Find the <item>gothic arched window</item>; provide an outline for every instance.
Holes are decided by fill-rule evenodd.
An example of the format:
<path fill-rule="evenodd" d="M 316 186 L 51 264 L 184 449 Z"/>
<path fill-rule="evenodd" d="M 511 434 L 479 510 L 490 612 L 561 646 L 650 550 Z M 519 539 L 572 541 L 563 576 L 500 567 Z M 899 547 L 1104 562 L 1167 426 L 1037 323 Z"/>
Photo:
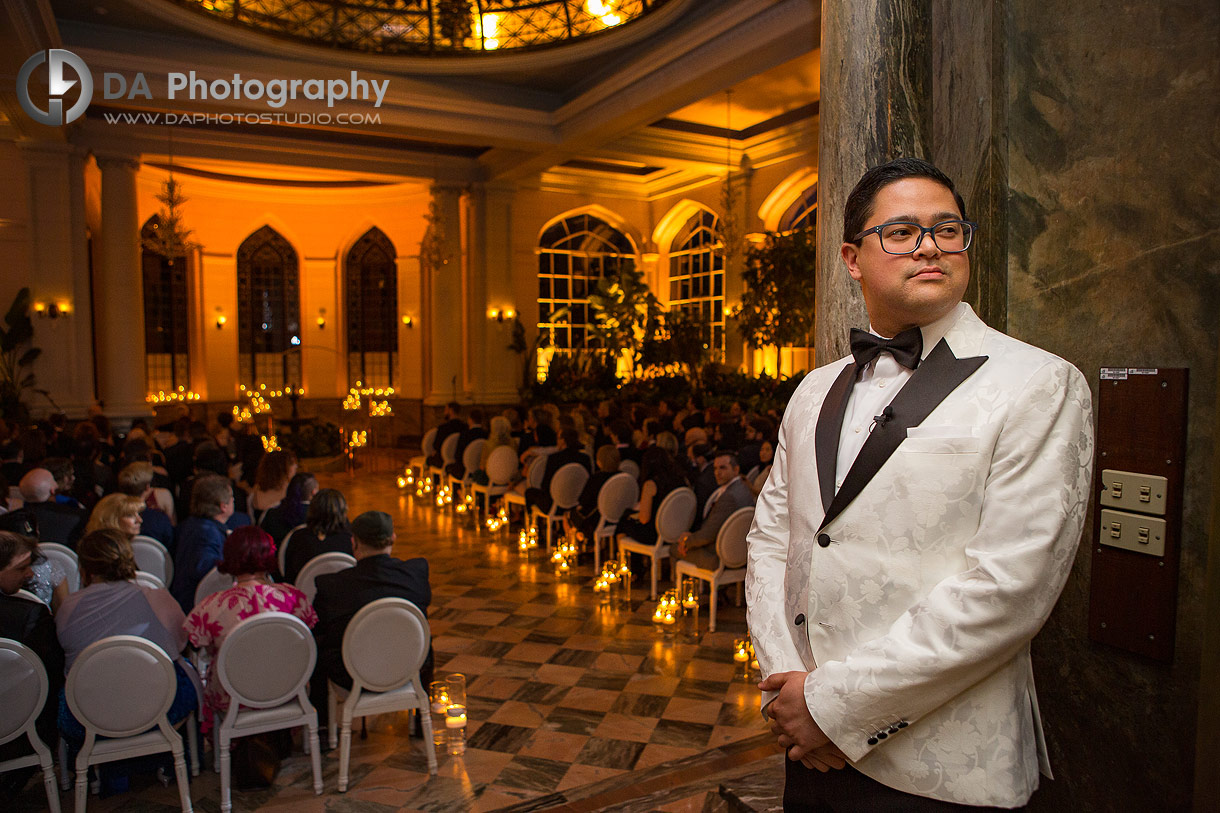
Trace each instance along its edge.
<path fill-rule="evenodd" d="M 815 229 L 817 221 L 817 187 L 816 182 L 803 192 L 799 198 L 787 209 L 780 219 L 779 232 L 789 232 L 804 228 Z"/>
<path fill-rule="evenodd" d="M 301 386 L 299 279 L 297 254 L 287 240 L 268 225 L 252 233 L 239 247 L 237 255 L 238 296 L 239 374 L 242 383 L 253 390 L 264 384 L 270 389 Z"/>
<path fill-rule="evenodd" d="M 598 281 L 603 277 L 616 275 L 623 269 L 633 269 L 635 262 L 635 248 L 627 235 L 602 219 L 590 214 L 579 214 L 557 221 L 545 230 L 539 239 L 538 306 L 538 327 L 540 332 L 549 330 L 552 347 L 561 350 L 599 346 L 591 328 L 594 320 L 587 303 L 587 297 L 597 290 Z M 569 309 L 567 316 L 556 319 L 555 314 L 565 308 Z"/>
<path fill-rule="evenodd" d="M 397 271 L 395 246 L 380 229 L 372 227 L 350 248 L 345 261 L 345 282 L 349 385 L 359 382 L 369 387 L 393 387 L 398 349 L 397 308 Z"/>
<path fill-rule="evenodd" d="M 180 387 L 189 390 L 189 352 L 187 262 L 185 257 L 171 259 L 143 247 L 142 255 L 143 298 L 147 388 L 152 391 L 175 391 Z M 155 238 L 156 233 L 163 225 L 159 215 L 154 215 L 146 222 L 141 230 L 142 245 Z"/>
<path fill-rule="evenodd" d="M 720 236 L 717 215 L 707 210 L 700 210 L 689 219 L 672 242 L 669 254 L 669 308 L 679 308 L 703 326 L 704 343 L 714 360 L 724 360 L 724 279 L 725 259 L 723 242 Z"/>

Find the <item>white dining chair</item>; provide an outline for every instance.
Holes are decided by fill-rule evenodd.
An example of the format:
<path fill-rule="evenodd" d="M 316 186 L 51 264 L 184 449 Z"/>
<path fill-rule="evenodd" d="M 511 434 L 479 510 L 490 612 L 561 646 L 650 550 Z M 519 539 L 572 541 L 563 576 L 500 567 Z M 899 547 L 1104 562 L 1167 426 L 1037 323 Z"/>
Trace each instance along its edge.
<path fill-rule="evenodd" d="M 333 749 L 339 740 L 339 792 L 345 792 L 348 784 L 353 719 L 409 709 L 420 716 L 424 744 L 430 774 L 438 773 L 428 696 L 422 684 L 419 671 L 427 656 L 431 639 L 430 629 L 426 619 L 418 607 L 406 599 L 389 597 L 374 601 L 360 609 L 348 624 L 343 637 L 342 652 L 343 662 L 354 683 L 349 691 L 328 681 L 329 725 L 330 744 Z"/>
<path fill-rule="evenodd" d="M 171 584 L 173 577 L 173 560 L 168 551 L 160 541 L 148 536 L 138 535 L 131 540 L 131 545 L 138 569 L 156 575 L 164 584 Z"/>
<path fill-rule="evenodd" d="M 188 774 L 182 738 L 169 722 L 167 712 L 173 703 L 177 687 L 177 679 L 172 661 L 162 648 L 143 638 L 126 634 L 102 639 L 90 645 L 77 658 L 67 676 L 65 699 L 72 713 L 85 729 L 85 739 L 75 763 L 75 813 L 85 813 L 88 790 L 87 769 L 92 765 L 168 751 L 172 753 L 182 813 L 192 812 Z M 193 714 L 184 724 L 194 726 Z"/>
<path fill-rule="evenodd" d="M 657 541 L 653 544 L 646 544 L 630 538 L 619 540 L 619 550 L 637 553 L 650 559 L 651 600 L 656 600 L 660 561 L 670 557 L 670 545 L 683 533 L 690 529 L 695 515 L 697 500 L 693 490 L 688 487 L 679 487 L 666 495 L 656 510 L 655 525 L 657 532 Z"/>
<path fill-rule="evenodd" d="M 317 712 L 309 702 L 306 688 L 316 662 L 316 645 L 309 629 L 298 617 L 286 613 L 268 612 L 254 615 L 238 623 L 229 633 L 216 656 L 215 673 L 231 700 L 223 718 L 217 713 L 214 724 L 221 776 L 221 812 L 231 812 L 231 745 L 234 738 L 302 726 L 306 729 L 306 749 L 310 755 L 315 796 L 323 791 L 318 734 Z"/>
<path fill-rule="evenodd" d="M 316 586 L 315 581 L 317 576 L 337 572 L 355 566 L 356 560 L 352 555 L 340 552 L 327 552 L 311 558 L 301 569 L 296 579 L 295 586 L 303 592 L 312 604 L 316 594 Z"/>
<path fill-rule="evenodd" d="M 737 510 L 726 519 L 718 532 L 715 542 L 715 551 L 720 563 L 716 570 L 701 569 L 688 560 L 678 560 L 674 567 L 679 596 L 683 595 L 682 580 L 686 577 L 709 582 L 711 595 L 710 600 L 709 631 L 715 633 L 718 589 L 729 584 L 738 584 L 739 601 L 741 586 L 744 582 L 746 573 L 747 551 L 746 539 L 754 517 L 754 506 L 746 506 Z"/>
<path fill-rule="evenodd" d="M 592 538 L 595 559 L 594 564 L 595 573 L 600 572 L 601 564 L 601 543 L 603 539 L 608 541 L 607 558 L 612 558 L 614 553 L 613 542 L 617 522 L 623 514 L 638 503 L 640 490 L 636 477 L 627 472 L 621 472 L 609 478 L 600 489 L 598 495 L 598 509 L 600 517 Z"/>
<path fill-rule="evenodd" d="M 24 736 L 28 739 L 34 753 L 0 762 L 0 772 L 36 766 L 42 769 L 49 810 L 53 813 L 60 813 L 60 797 L 55 782 L 54 763 L 50 748 L 39 737 L 35 725 L 49 695 L 49 680 L 44 666 L 38 656 L 29 648 L 15 640 L 0 638 L 0 674 L 4 678 L 0 690 L 0 746 Z"/>
<path fill-rule="evenodd" d="M 540 519 L 544 520 L 545 543 L 548 554 L 552 547 L 553 527 L 563 513 L 577 505 L 582 491 L 590 476 L 589 471 L 579 463 L 569 463 L 560 467 L 552 477 L 549 489 L 551 504 L 549 510 L 543 511 L 537 505 L 533 506 L 529 519 L 531 524 Z"/>

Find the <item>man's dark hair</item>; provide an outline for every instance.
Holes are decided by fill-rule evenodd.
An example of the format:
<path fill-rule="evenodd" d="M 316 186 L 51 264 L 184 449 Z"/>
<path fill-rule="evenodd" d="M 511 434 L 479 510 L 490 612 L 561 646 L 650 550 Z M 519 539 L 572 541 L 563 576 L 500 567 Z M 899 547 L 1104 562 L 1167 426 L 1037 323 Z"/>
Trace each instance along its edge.
<path fill-rule="evenodd" d="M 451 401 L 446 404 L 446 408 L 455 416 L 460 416 L 461 412 L 461 405 L 455 401 Z"/>
<path fill-rule="evenodd" d="M 895 182 L 909 178 L 925 178 L 945 186 L 953 195 L 963 220 L 967 218 L 965 202 L 955 188 L 951 179 L 931 163 L 917 158 L 899 158 L 868 170 L 857 183 L 849 195 L 845 204 L 843 242 L 860 244 L 856 238 L 865 227 L 868 220 L 872 215 L 876 196 L 885 187 Z"/>
<path fill-rule="evenodd" d="M 223 429 L 228 429 L 233 422 L 234 418 L 231 412 L 225 411 L 220 411 L 217 416 L 217 424 Z"/>
<path fill-rule="evenodd" d="M 711 459 L 714 460 L 723 457 L 729 458 L 731 465 L 735 468 L 740 469 L 740 462 L 737 454 L 735 451 L 726 449 L 719 449 L 713 454 Z"/>
<path fill-rule="evenodd" d="M 227 455 L 212 441 L 205 441 L 194 448 L 193 465 L 198 472 L 210 472 L 228 477 L 228 462 Z"/>
<path fill-rule="evenodd" d="M 581 450 L 581 445 L 578 431 L 573 427 L 564 427 L 559 433 L 564 442 L 566 448 L 576 450 Z"/>
<path fill-rule="evenodd" d="M 482 425 L 484 418 L 484 414 L 482 409 L 476 407 L 471 409 L 468 415 L 468 422 L 477 425 Z"/>
<path fill-rule="evenodd" d="M 632 439 L 632 431 L 630 425 L 624 419 L 618 418 L 609 420 L 606 425 L 607 432 L 615 438 L 618 443 L 630 443 Z"/>

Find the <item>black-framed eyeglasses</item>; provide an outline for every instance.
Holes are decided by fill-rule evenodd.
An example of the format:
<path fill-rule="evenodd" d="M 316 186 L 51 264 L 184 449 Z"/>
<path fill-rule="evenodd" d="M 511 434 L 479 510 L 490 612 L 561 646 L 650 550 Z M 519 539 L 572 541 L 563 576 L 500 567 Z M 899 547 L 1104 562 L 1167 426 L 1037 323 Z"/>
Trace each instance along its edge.
<path fill-rule="evenodd" d="M 897 255 L 910 254 L 919 249 L 925 234 L 931 235 L 934 243 L 942 253 L 958 253 L 966 251 L 970 247 L 974 235 L 978 228 L 978 223 L 961 220 L 947 220 L 935 224 L 931 227 L 924 227 L 917 223 L 909 222 L 889 222 L 865 230 L 855 237 L 854 242 L 860 242 L 868 235 L 874 233 L 878 235 L 882 249 L 887 253 Z"/>

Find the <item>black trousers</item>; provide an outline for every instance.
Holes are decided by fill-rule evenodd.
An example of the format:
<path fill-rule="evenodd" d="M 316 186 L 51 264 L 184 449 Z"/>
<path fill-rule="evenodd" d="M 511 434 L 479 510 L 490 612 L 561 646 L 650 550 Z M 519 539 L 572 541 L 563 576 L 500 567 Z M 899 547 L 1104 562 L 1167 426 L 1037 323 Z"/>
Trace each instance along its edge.
<path fill-rule="evenodd" d="M 890 788 L 864 775 L 850 766 L 824 773 L 808 768 L 803 763 L 786 760 L 786 779 L 784 793 L 784 813 L 948 813 L 952 811 L 988 811 L 1002 808 L 962 805 L 910 794 Z"/>

